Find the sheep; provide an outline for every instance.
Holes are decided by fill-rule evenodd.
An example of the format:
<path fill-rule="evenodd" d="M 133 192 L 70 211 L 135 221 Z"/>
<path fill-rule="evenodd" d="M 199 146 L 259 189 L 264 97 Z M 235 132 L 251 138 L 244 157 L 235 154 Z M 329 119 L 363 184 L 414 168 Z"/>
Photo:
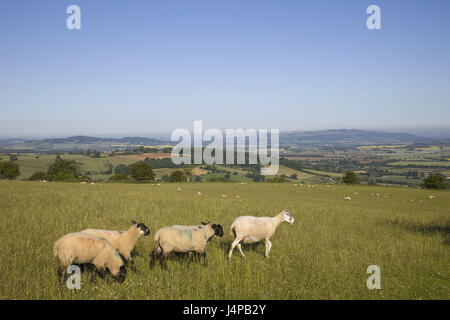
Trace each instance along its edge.
<path fill-rule="evenodd" d="M 272 244 L 270 240 L 279 224 L 284 221 L 293 224 L 295 220 L 290 211 L 284 210 L 273 217 L 264 217 L 242 216 L 235 219 L 231 226 L 230 231 L 231 235 L 234 235 L 235 239 L 231 245 L 228 255 L 228 259 L 230 259 L 234 249 L 237 246 L 241 255 L 245 258 L 244 254 L 241 247 L 241 242 L 246 243 L 255 243 L 265 239 L 265 248 L 266 246 L 265 256 L 268 257 Z"/>
<path fill-rule="evenodd" d="M 156 259 L 159 255 L 161 267 L 167 271 L 167 263 L 166 263 L 168 256 L 172 251 L 184 253 L 188 252 L 192 258 L 191 252 L 198 252 L 203 258 L 206 265 L 206 244 L 215 236 L 223 237 L 223 229 L 221 225 L 202 222 L 202 225 L 187 226 L 177 225 L 164 227 L 158 230 L 155 234 L 154 239 L 156 247 L 151 254 L 151 258 L 149 266 L 151 270 L 154 266 Z"/>
<path fill-rule="evenodd" d="M 105 239 L 86 233 L 79 232 L 67 234 L 62 237 L 55 242 L 53 250 L 54 256 L 58 257 L 61 263 L 57 273 L 61 284 L 63 284 L 67 277 L 66 269 L 73 263 L 82 264 L 91 262 L 94 266 L 91 281 L 94 282 L 96 278 L 97 272 L 103 275 L 106 267 L 118 282 L 123 282 L 126 274 L 126 270 L 123 262 L 115 248 Z"/>
<path fill-rule="evenodd" d="M 86 229 L 80 232 L 83 232 L 91 234 L 107 239 L 118 252 L 124 257 L 126 261 L 130 261 L 131 270 L 138 274 L 138 271 L 131 256 L 131 252 L 133 249 L 141 234 L 142 235 L 147 236 L 150 234 L 150 230 L 142 223 L 138 223 L 134 220 L 132 221 L 133 225 L 126 231 L 116 231 L 93 229 Z"/>
<path fill-rule="evenodd" d="M 351 200 L 351 197 L 348 196 L 343 199 L 345 200 Z"/>

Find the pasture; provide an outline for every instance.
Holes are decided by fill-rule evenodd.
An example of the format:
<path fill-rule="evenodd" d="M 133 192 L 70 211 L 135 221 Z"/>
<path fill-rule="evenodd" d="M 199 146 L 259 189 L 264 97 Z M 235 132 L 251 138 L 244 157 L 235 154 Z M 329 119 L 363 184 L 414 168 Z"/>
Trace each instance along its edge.
<path fill-rule="evenodd" d="M 446 191 L 433 191 L 405 188 L 358 186 L 331 186 L 321 185 L 312 188 L 290 184 L 242 183 L 118 184 L 43 183 L 24 181 L 0 181 L 0 299 L 450 299 L 450 193 Z M 89 272 L 82 275 L 81 290 L 70 290 L 58 284 L 56 273 L 59 263 L 52 253 L 53 243 L 64 234 L 81 230 L 88 227 L 125 230 L 130 227 L 132 219 L 145 223 L 151 230 L 150 237 L 141 237 L 136 246 L 135 263 L 141 274 L 134 274 L 129 268 L 125 282 L 121 284 L 98 278 L 95 284 L 91 284 Z M 221 238 L 215 238 L 207 245 L 208 265 L 204 266 L 197 261 L 187 264 L 187 258 L 182 255 L 172 255 L 168 262 L 169 271 L 163 271 L 158 263 L 153 270 L 149 270 L 149 255 L 154 246 L 153 236 L 160 227 L 176 224 L 197 224 L 203 221 L 220 222 L 226 234 Z M 243 246 L 247 259 L 242 258 L 236 249 L 230 262 L 225 257 L 233 238 L 229 234 L 230 223 L 239 215 L 272 216 L 283 209 L 289 209 L 296 219 L 294 226 L 284 223 L 279 226 L 272 240 L 273 245 L 270 258 L 264 258 L 264 243 Z M 366 267 L 374 264 L 381 267 L 381 290 L 368 290 L 366 286 Z M 343 201 L 345 196 L 350 196 L 353 200 Z"/>

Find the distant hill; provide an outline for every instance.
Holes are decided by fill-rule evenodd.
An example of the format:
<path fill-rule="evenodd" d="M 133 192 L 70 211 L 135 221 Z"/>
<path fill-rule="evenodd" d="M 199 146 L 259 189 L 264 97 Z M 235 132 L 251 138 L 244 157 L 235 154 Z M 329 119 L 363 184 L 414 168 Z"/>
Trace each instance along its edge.
<path fill-rule="evenodd" d="M 311 131 L 304 132 L 296 131 L 280 133 L 280 145 L 313 146 L 352 146 L 376 144 L 418 143 L 432 142 L 434 139 L 415 135 L 407 133 L 396 133 L 377 131 L 350 129 L 331 129 L 333 130 Z"/>
<path fill-rule="evenodd" d="M 352 147 L 366 145 L 409 144 L 419 144 L 450 143 L 450 139 L 442 139 L 419 136 L 407 133 L 398 133 L 351 129 L 331 129 L 333 130 L 311 131 L 302 132 L 298 131 L 284 132 L 280 133 L 280 147 L 312 146 L 321 147 L 327 146 L 332 147 Z M 175 145 L 171 141 L 146 137 L 103 138 L 88 136 L 72 136 L 65 138 L 50 138 L 39 140 L 10 139 L 0 140 L 0 152 L 60 152 L 79 151 L 90 149 L 105 151 L 132 148 L 138 146 Z"/>
<path fill-rule="evenodd" d="M 140 145 L 144 145 L 148 146 L 170 144 L 170 142 L 168 141 L 151 138 L 143 137 L 135 137 L 113 138 L 103 138 L 87 136 L 73 136 L 66 138 L 51 138 L 40 140 L 29 140 L 24 142 L 29 143 L 39 143 L 62 144 L 69 143 L 82 144 L 105 143 L 116 143 L 121 144 Z"/>
<path fill-rule="evenodd" d="M 146 146 L 169 145 L 173 144 L 169 141 L 144 137 L 105 138 L 86 136 L 71 136 L 73 137 L 61 138 L 50 138 L 39 140 L 30 140 L 14 139 L 0 140 L 0 152 L 71 152 L 75 151 L 78 152 L 89 149 L 101 151 L 108 151 L 120 149 L 135 148 L 138 146 Z"/>

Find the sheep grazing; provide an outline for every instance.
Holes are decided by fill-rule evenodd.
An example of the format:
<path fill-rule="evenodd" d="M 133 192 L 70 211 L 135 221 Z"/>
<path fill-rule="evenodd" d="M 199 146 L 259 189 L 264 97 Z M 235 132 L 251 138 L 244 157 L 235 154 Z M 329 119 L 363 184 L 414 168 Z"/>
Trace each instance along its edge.
<path fill-rule="evenodd" d="M 65 282 L 67 276 L 66 269 L 73 263 L 82 264 L 91 262 L 94 266 L 91 280 L 95 281 L 97 273 L 104 274 L 106 267 L 118 282 L 123 282 L 126 274 L 126 270 L 123 262 L 118 253 L 108 240 L 89 234 L 80 232 L 78 233 L 71 233 L 62 237 L 55 242 L 53 250 L 54 256 L 58 257 L 61 263 L 58 269 L 58 275 L 61 285 Z"/>
<path fill-rule="evenodd" d="M 434 195 L 429 195 L 429 199 L 433 199 L 434 197 Z"/>
<path fill-rule="evenodd" d="M 82 232 L 91 234 L 107 239 L 118 252 L 124 257 L 126 261 L 130 261 L 130 265 L 132 270 L 136 273 L 138 272 L 133 259 L 131 256 L 131 252 L 135 245 L 141 235 L 147 236 L 150 234 L 150 230 L 142 223 L 137 223 L 136 221 L 132 221 L 133 225 L 126 231 L 116 231 L 93 229 L 86 229 L 80 232 Z"/>
<path fill-rule="evenodd" d="M 186 226 L 178 225 L 163 227 L 156 232 L 154 238 L 156 246 L 151 255 L 150 268 L 153 268 L 157 257 L 159 256 L 161 267 L 167 270 L 167 258 L 172 251 L 184 253 L 198 252 L 203 258 L 206 264 L 206 244 L 215 236 L 223 237 L 223 229 L 221 225 L 202 222 L 202 225 Z"/>
<path fill-rule="evenodd" d="M 230 259 L 234 249 L 237 246 L 241 255 L 245 258 L 244 254 L 241 247 L 241 243 L 255 243 L 265 239 L 266 252 L 265 250 L 265 256 L 268 257 L 272 244 L 270 240 L 279 224 L 284 221 L 293 224 L 295 220 L 290 211 L 286 210 L 280 211 L 280 213 L 273 217 L 264 217 L 242 216 L 235 219 L 231 226 L 230 231 L 231 235 L 234 235 L 235 239 L 231 245 L 228 255 L 228 259 Z"/>

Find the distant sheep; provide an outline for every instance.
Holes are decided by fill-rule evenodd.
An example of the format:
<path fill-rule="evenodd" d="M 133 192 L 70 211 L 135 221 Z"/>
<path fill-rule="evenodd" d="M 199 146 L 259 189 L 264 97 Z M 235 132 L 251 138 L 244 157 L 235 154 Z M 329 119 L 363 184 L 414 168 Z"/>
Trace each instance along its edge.
<path fill-rule="evenodd" d="M 265 239 L 266 250 L 264 255 L 268 258 L 272 244 L 270 240 L 279 224 L 284 221 L 293 224 L 295 220 L 290 211 L 286 210 L 280 211 L 280 213 L 273 217 L 264 217 L 242 216 L 235 219 L 231 226 L 230 231 L 231 235 L 234 235 L 235 239 L 232 244 L 229 251 L 228 256 L 229 260 L 231 258 L 234 248 L 237 246 L 242 256 L 245 257 L 241 247 L 241 243 L 255 243 Z"/>
<path fill-rule="evenodd" d="M 345 200 L 351 200 L 351 197 L 348 196 L 343 199 Z"/>
<path fill-rule="evenodd" d="M 150 234 L 150 230 L 142 223 L 137 223 L 136 221 L 132 221 L 133 225 L 126 231 L 115 231 L 95 229 L 86 229 L 80 232 L 82 232 L 91 234 L 107 239 L 112 245 L 126 260 L 126 261 L 130 261 L 130 267 L 134 272 L 138 272 L 133 259 L 131 256 L 131 252 L 135 245 L 141 235 L 147 236 Z"/>
<path fill-rule="evenodd" d="M 106 267 L 117 281 L 121 282 L 125 279 L 126 271 L 123 262 L 118 253 L 108 240 L 89 234 L 80 232 L 67 234 L 56 241 L 54 245 L 53 252 L 54 256 L 58 257 L 61 263 L 58 269 L 58 275 L 60 283 L 64 283 L 67 275 L 66 271 L 69 266 L 74 263 L 80 264 L 91 263 L 94 265 L 91 281 L 95 281 L 97 273 L 104 274 Z"/>
<path fill-rule="evenodd" d="M 154 238 L 156 246 L 151 255 L 150 268 L 154 268 L 155 261 L 159 255 L 161 267 L 167 270 L 167 266 L 166 262 L 169 255 L 172 251 L 186 253 L 197 252 L 202 255 L 206 263 L 206 243 L 215 236 L 223 237 L 223 229 L 220 224 L 202 223 L 202 225 L 188 226 L 177 225 L 164 227 L 158 230 L 155 234 Z"/>

